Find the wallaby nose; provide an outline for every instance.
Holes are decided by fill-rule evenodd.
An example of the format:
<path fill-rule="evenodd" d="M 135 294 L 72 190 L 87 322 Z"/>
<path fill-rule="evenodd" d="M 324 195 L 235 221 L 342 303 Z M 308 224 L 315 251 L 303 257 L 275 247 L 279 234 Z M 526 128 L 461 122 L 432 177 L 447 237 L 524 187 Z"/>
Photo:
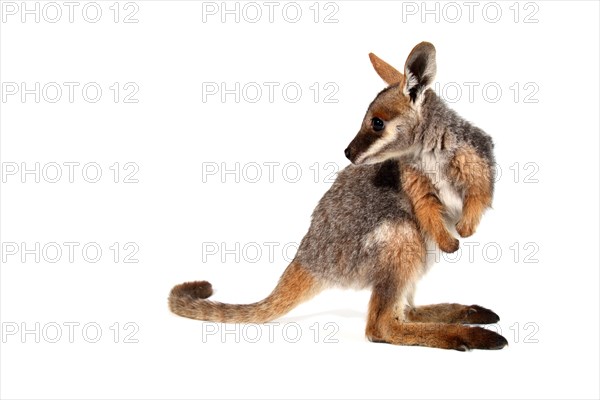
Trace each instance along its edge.
<path fill-rule="evenodd" d="M 350 147 L 349 147 L 344 150 L 345 157 L 346 156 L 349 160 L 351 156 L 351 152 Z"/>

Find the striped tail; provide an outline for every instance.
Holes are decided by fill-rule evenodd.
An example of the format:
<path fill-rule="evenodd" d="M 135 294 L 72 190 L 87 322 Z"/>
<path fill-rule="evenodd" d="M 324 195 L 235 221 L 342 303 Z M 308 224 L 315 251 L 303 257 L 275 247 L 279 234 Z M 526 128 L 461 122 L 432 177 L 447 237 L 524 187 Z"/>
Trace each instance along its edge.
<path fill-rule="evenodd" d="M 303 302 L 308 300 L 321 291 L 316 279 L 303 267 L 298 263 L 293 261 L 284 272 L 272 293 L 264 299 L 258 302 L 250 304 L 228 304 L 205 300 L 213 294 L 212 285 L 206 281 L 187 282 L 176 286 L 171 290 L 169 297 L 169 307 L 172 312 L 183 317 L 207 321 L 230 323 L 265 323 L 280 317 L 284 315 Z"/>

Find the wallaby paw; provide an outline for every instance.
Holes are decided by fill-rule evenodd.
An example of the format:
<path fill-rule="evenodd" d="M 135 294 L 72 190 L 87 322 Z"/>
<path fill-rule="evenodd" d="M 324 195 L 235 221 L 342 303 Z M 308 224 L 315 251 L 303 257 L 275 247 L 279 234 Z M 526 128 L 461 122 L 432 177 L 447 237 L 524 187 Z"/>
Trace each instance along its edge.
<path fill-rule="evenodd" d="M 472 327 L 467 330 L 455 336 L 452 341 L 454 350 L 463 351 L 478 349 L 487 350 L 498 350 L 508 346 L 508 342 L 505 338 L 494 331 L 479 327 Z"/>
<path fill-rule="evenodd" d="M 498 315 L 491 310 L 485 308 L 477 305 L 473 305 L 465 308 L 464 316 L 461 319 L 461 323 L 468 324 L 493 324 L 499 322 L 500 319 Z"/>
<path fill-rule="evenodd" d="M 460 236 L 464 238 L 469 237 L 473 235 L 476 229 L 476 225 L 470 222 L 461 219 L 455 226 L 456 230 Z"/>
<path fill-rule="evenodd" d="M 452 253 L 456 252 L 459 248 L 459 240 L 449 235 L 446 235 L 448 236 L 438 240 L 437 239 L 437 243 L 439 247 L 443 252 L 448 253 Z"/>

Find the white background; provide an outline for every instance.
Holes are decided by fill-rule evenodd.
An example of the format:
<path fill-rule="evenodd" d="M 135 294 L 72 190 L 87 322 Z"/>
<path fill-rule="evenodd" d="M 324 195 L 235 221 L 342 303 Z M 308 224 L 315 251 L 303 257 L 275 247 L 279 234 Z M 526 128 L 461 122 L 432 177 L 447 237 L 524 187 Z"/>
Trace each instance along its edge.
<path fill-rule="evenodd" d="M 238 24 L 233 13 L 221 22 L 222 3 L 141 1 L 129 3 L 97 2 L 102 14 L 95 24 L 81 16 L 86 2 L 79 2 L 69 23 L 68 7 L 58 2 L 63 17 L 54 24 L 56 7 L 39 2 L 40 22 L 31 13 L 21 22 L 22 3 L 2 2 L 0 79 L 3 85 L 0 115 L 2 172 L 1 212 L 3 252 L 1 272 L 1 398 L 274 398 L 295 397 L 407 398 L 598 398 L 598 181 L 598 27 L 598 2 L 478 2 L 472 12 L 465 3 L 373 2 L 298 3 L 302 13 L 296 24 L 285 20 L 281 1 L 269 22 L 268 5 L 258 2 L 263 17 L 254 24 L 256 7 L 238 3 Z M 357 131 L 368 104 L 384 85 L 371 68 L 367 55 L 371 50 L 400 69 L 411 47 L 426 39 L 437 47 L 439 91 L 459 113 L 494 136 L 499 172 L 495 201 L 474 237 L 464 240 L 457 260 L 442 259 L 420 283 L 417 303 L 456 302 L 489 306 L 502 317 L 497 327 L 511 343 L 505 350 L 461 352 L 368 343 L 363 335 L 369 292 L 330 290 L 294 310 L 269 328 L 224 326 L 179 318 L 168 311 L 166 299 L 172 285 L 188 280 L 206 279 L 214 283 L 216 301 L 251 302 L 267 296 L 308 228 L 311 211 L 330 185 L 326 175 L 348 164 L 342 152 Z M 225 96 L 202 96 L 209 83 L 263 88 L 262 98 L 253 104 L 254 90 Z M 102 88 L 102 95 L 95 104 L 82 97 L 82 87 L 92 81 Z M 82 176 L 83 165 L 97 162 L 103 174 L 97 183 L 89 183 L 95 169 Z M 90 242 L 88 259 L 95 257 L 93 245 L 103 250 L 98 262 L 85 261 L 81 248 Z M 32 93 L 21 99 L 21 83 L 32 90 L 40 82 L 39 104 Z M 297 102 L 292 88 L 284 98 L 281 87 L 290 83 L 303 89 Z M 33 174 L 21 176 L 22 166 L 33 169 L 40 164 L 40 183 Z M 70 183 L 65 162 L 80 162 Z M 39 263 L 22 249 L 33 249 L 39 245 Z M 70 262 L 66 242 L 79 243 Z M 63 82 L 75 82 L 73 103 Z M 273 103 L 264 82 L 276 82 Z M 136 104 L 123 101 L 137 86 Z M 61 98 L 51 103 L 56 94 L 52 81 L 63 89 Z M 56 184 L 54 163 L 61 165 L 62 177 Z M 95 18 L 95 5 L 87 6 L 87 19 Z M 238 175 L 221 173 L 239 163 Z M 294 19 L 296 10 L 290 5 L 285 18 Z M 62 257 L 54 263 L 56 246 L 61 246 Z M 124 258 L 137 248 L 134 264 Z M 123 182 L 136 167 L 133 184 Z M 131 12 L 138 23 L 123 22 Z M 121 172 L 115 181 L 115 162 Z M 114 85 L 120 88 L 116 103 Z"/>

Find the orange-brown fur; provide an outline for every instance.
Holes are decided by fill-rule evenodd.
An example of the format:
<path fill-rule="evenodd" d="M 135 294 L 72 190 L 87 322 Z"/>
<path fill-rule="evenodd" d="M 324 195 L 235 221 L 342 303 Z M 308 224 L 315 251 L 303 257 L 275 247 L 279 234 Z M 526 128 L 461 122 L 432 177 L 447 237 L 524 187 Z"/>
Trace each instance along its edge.
<path fill-rule="evenodd" d="M 463 237 L 469 237 L 475 232 L 484 211 L 491 206 L 492 200 L 492 186 L 493 174 L 490 166 L 470 147 L 466 147 L 458 150 L 450 163 L 449 174 L 450 176 L 458 186 L 462 187 L 465 193 L 462 216 L 456 227 L 458 233 Z"/>
<path fill-rule="evenodd" d="M 424 323 L 402 322 L 392 318 L 389 313 L 385 313 L 377 321 L 377 326 L 382 329 L 367 331 L 376 333 L 366 334 L 372 342 L 381 342 L 399 345 L 423 346 L 464 351 L 472 349 L 485 349 L 489 350 L 500 349 L 506 346 L 506 340 L 493 331 L 480 327 L 471 327 L 458 324 L 436 323 Z M 370 305 L 374 308 L 379 303 L 378 294 L 374 293 Z"/>
<path fill-rule="evenodd" d="M 381 59 L 373 53 L 369 53 L 369 57 L 372 64 L 374 68 L 377 73 L 384 81 L 390 85 L 398 84 L 402 85 L 404 83 L 405 79 L 404 75 L 386 62 Z"/>
<path fill-rule="evenodd" d="M 475 305 L 467 306 L 459 304 L 452 304 L 446 303 L 444 304 L 438 304 L 414 307 L 406 309 L 406 318 L 411 322 L 423 322 L 471 324 L 484 324 L 495 323 L 499 321 L 498 315 L 488 309 Z"/>
<path fill-rule="evenodd" d="M 459 241 L 451 235 L 445 225 L 443 216 L 444 208 L 436 193 L 436 189 L 427 177 L 410 165 L 402 165 L 402 186 L 411 201 L 415 215 L 422 230 L 433 238 L 439 246 L 442 251 L 450 253 L 455 252 L 459 246 Z"/>
<path fill-rule="evenodd" d="M 189 318 L 219 322 L 244 323 L 262 323 L 270 321 L 284 315 L 299 304 L 309 299 L 318 293 L 320 286 L 311 273 L 297 263 L 292 262 L 285 271 L 276 287 L 268 297 L 261 301 L 251 304 L 238 305 L 215 302 L 205 299 L 213 293 L 207 281 L 195 282 L 189 282 L 178 285 L 173 288 L 169 297 L 169 306 L 172 312 Z"/>
<path fill-rule="evenodd" d="M 422 267 L 425 255 L 425 244 L 416 237 L 397 235 L 382 252 L 380 263 L 386 266 L 387 275 L 382 276 L 379 282 L 375 284 L 370 300 L 366 331 L 367 338 L 372 341 L 403 345 L 418 345 L 448 349 L 465 350 L 476 348 L 487 349 L 503 348 L 506 340 L 494 332 L 478 327 L 470 327 L 459 325 L 459 323 L 493 323 L 498 321 L 497 314 L 478 306 L 464 306 L 456 304 L 443 304 L 411 308 L 406 312 L 402 309 L 398 310 L 398 299 L 419 276 L 422 272 Z"/>

